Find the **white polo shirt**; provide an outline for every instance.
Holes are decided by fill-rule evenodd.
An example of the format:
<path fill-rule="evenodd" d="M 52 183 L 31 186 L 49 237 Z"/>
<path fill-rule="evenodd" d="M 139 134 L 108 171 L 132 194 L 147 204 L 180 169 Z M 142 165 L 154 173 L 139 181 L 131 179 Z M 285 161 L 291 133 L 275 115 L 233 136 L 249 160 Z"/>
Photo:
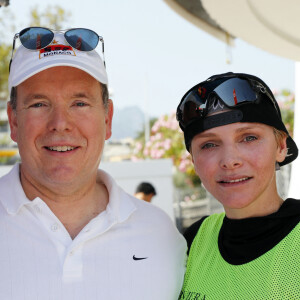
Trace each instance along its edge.
<path fill-rule="evenodd" d="M 91 300 L 95 299 L 116 300 L 176 300 L 182 285 L 185 267 L 186 244 L 184 239 L 179 233 L 173 223 L 163 211 L 153 205 L 135 198 L 124 192 L 106 172 L 99 171 L 99 180 L 103 181 L 109 193 L 109 203 L 105 211 L 89 222 L 73 241 L 62 224 L 42 199 L 37 198 L 32 201 L 28 200 L 24 193 L 19 178 L 19 168 L 17 164 L 9 173 L 0 179 L 0 299 L 7 300 L 13 299 L 18 300 Z"/>

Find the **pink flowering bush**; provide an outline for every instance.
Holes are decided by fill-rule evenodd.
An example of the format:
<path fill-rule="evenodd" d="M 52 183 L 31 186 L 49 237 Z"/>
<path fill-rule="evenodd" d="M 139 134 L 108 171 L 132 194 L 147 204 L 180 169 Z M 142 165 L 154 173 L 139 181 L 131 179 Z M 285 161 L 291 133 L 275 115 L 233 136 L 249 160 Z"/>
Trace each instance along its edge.
<path fill-rule="evenodd" d="M 178 186 L 183 186 L 188 185 L 192 186 L 200 184 L 200 180 L 195 173 L 190 154 L 186 151 L 183 134 L 177 122 L 175 113 L 170 113 L 172 114 L 162 116 L 155 121 L 151 129 L 149 141 L 145 143 L 144 139 L 142 136 L 135 141 L 132 160 L 147 159 L 147 158 L 152 159 L 171 158 L 176 169 L 175 180 L 175 184 Z"/>

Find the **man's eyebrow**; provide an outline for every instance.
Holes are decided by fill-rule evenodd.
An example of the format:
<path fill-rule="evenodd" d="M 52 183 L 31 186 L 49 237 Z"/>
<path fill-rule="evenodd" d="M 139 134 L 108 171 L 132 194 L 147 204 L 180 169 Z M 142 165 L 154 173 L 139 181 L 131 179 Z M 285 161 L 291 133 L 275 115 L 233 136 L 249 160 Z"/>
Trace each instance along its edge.
<path fill-rule="evenodd" d="M 46 95 L 40 94 L 30 94 L 26 96 L 24 100 L 24 104 L 26 104 L 31 101 L 34 100 L 44 99 L 48 99 Z"/>
<path fill-rule="evenodd" d="M 88 94 L 83 92 L 77 92 L 79 93 L 75 93 L 71 96 L 74 98 L 87 98 L 88 96 Z"/>
<path fill-rule="evenodd" d="M 46 95 L 42 94 L 31 94 L 27 95 L 24 101 L 25 104 L 33 100 L 45 99 L 49 99 L 48 98 Z M 88 98 L 88 94 L 84 92 L 77 92 L 79 93 L 74 93 L 72 96 L 72 98 Z"/>

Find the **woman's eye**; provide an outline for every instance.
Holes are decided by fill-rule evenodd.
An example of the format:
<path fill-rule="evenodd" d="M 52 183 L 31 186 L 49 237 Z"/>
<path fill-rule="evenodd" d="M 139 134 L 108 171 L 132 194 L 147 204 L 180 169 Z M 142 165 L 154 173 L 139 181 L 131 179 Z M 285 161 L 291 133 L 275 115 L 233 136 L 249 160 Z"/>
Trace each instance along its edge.
<path fill-rule="evenodd" d="M 212 143 L 208 143 L 204 144 L 201 148 L 202 149 L 208 149 L 216 147 L 216 144 Z"/>
<path fill-rule="evenodd" d="M 251 136 L 246 136 L 244 139 L 244 141 L 248 142 L 252 141 L 257 140 L 257 137 L 255 136 L 249 135 Z"/>

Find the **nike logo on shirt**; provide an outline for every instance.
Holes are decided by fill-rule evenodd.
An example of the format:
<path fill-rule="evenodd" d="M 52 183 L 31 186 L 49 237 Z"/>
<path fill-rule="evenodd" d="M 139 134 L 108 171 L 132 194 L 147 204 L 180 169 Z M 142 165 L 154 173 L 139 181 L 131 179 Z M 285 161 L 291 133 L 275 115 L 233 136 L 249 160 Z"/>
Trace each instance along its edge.
<path fill-rule="evenodd" d="M 149 258 L 147 257 L 143 257 L 139 258 L 134 255 L 133 256 L 133 260 L 143 260 Z"/>

